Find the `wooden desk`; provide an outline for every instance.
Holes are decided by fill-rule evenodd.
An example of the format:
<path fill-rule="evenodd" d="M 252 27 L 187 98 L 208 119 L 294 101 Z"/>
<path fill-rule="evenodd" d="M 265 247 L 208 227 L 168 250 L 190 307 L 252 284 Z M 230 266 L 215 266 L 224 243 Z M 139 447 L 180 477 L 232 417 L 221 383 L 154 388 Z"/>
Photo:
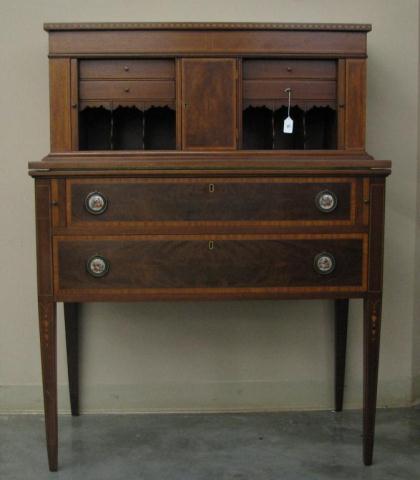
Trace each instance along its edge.
<path fill-rule="evenodd" d="M 50 39 L 51 153 L 42 161 L 29 163 L 30 174 L 35 178 L 40 335 L 49 469 L 57 470 L 56 302 L 64 302 L 72 414 L 78 416 L 78 303 L 96 301 L 116 301 L 275 298 L 324 298 L 336 301 L 336 411 L 342 410 L 349 298 L 364 298 L 364 463 L 372 464 L 381 312 L 385 179 L 390 172 L 391 162 L 374 160 L 365 152 L 366 38 L 370 25 L 248 24 L 47 24 Z M 283 123 L 288 115 L 294 120 L 293 133 L 283 133 Z"/>

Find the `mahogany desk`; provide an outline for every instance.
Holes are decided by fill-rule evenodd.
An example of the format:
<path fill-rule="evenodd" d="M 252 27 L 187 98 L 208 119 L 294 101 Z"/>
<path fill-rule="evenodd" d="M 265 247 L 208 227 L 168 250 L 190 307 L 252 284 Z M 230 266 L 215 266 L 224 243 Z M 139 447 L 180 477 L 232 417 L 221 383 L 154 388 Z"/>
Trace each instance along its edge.
<path fill-rule="evenodd" d="M 325 24 L 197 24 L 100 23 L 96 24 L 47 24 L 49 44 L 51 124 L 51 152 L 44 160 L 28 165 L 35 180 L 39 316 L 47 443 L 50 470 L 57 470 L 56 303 L 64 302 L 72 414 L 78 416 L 78 305 L 83 302 L 267 298 L 282 299 L 324 298 L 336 301 L 336 374 L 335 409 L 342 410 L 349 298 L 364 298 L 364 386 L 363 457 L 366 465 L 372 464 L 381 315 L 385 181 L 392 163 L 375 160 L 365 152 L 366 40 L 370 25 Z"/>

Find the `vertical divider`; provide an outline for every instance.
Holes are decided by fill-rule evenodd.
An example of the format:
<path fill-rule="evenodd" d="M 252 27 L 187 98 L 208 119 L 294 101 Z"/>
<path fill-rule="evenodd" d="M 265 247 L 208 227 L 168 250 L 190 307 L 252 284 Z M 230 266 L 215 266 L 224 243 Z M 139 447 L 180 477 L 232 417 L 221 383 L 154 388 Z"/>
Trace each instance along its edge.
<path fill-rule="evenodd" d="M 243 149 L 243 130 L 242 126 L 243 120 L 243 79 L 242 58 L 238 56 L 237 61 L 237 149 Z"/>
<path fill-rule="evenodd" d="M 346 140 L 345 136 L 346 128 L 346 123 L 345 125 L 346 117 L 346 59 L 339 59 L 337 67 L 337 148 L 340 150 L 345 148 Z"/>
<path fill-rule="evenodd" d="M 175 58 L 176 66 L 176 75 L 175 79 L 176 89 L 176 100 L 175 104 L 176 114 L 176 149 L 178 150 L 182 149 L 182 64 L 181 66 L 182 58 Z"/>
<path fill-rule="evenodd" d="M 345 104 L 349 106 L 345 111 L 345 148 L 348 150 L 359 151 L 363 151 L 365 147 L 366 97 L 366 59 L 346 59 L 346 100 Z"/>
<path fill-rule="evenodd" d="M 114 105 L 112 101 L 110 104 L 110 149 L 113 150 L 114 150 Z"/>
<path fill-rule="evenodd" d="M 79 150 L 79 100 L 78 89 L 79 85 L 78 64 L 78 59 L 72 58 L 70 62 L 70 85 L 71 107 L 71 134 L 72 150 L 75 151 Z"/>
<path fill-rule="evenodd" d="M 50 122 L 51 144 L 51 152 L 57 152 L 70 151 L 72 147 L 71 112 L 71 97 L 70 93 L 71 89 L 70 58 L 50 58 L 49 63 L 50 85 Z"/>

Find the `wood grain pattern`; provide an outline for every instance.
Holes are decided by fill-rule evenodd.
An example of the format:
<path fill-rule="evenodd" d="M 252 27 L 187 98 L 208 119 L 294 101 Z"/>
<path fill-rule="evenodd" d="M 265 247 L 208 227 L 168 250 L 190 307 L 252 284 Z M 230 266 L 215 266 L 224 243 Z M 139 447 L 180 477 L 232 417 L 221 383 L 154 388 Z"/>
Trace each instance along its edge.
<path fill-rule="evenodd" d="M 236 30 L 208 30 L 204 32 L 199 30 L 120 30 L 91 31 L 87 30 L 63 31 L 49 31 L 50 46 L 49 51 L 51 56 L 72 56 L 85 57 L 102 55 L 115 56 L 122 55 L 127 56 L 132 55 L 137 57 L 146 55 L 153 56 L 202 56 L 263 55 L 267 56 L 280 55 L 326 58 L 349 57 L 366 57 L 366 32 L 362 31 L 347 32 L 341 31 L 326 31 Z"/>
<path fill-rule="evenodd" d="M 351 150 L 364 150 L 365 146 L 366 98 L 366 60 L 348 59 L 346 63 L 346 126 L 345 141 L 346 149 Z"/>
<path fill-rule="evenodd" d="M 49 60 L 50 82 L 50 126 L 51 152 L 57 152 L 70 151 L 72 146 L 71 113 L 71 90 L 70 86 L 71 80 L 70 63 L 70 59 L 66 58 L 60 59 L 51 59 Z"/>
<path fill-rule="evenodd" d="M 249 289 L 273 291 L 307 291 L 323 289 L 327 291 L 353 290 L 362 292 L 366 287 L 366 270 L 367 240 L 363 234 L 343 235 L 225 235 L 204 236 L 192 235 L 175 236 L 165 235 L 159 236 L 55 237 L 55 281 L 58 292 L 84 291 L 90 293 L 101 292 L 106 296 L 107 292 L 132 290 L 142 294 L 167 292 L 171 295 L 184 292 L 200 294 L 215 289 L 226 292 L 245 292 Z M 110 261 L 110 271 L 105 277 L 98 279 L 89 275 L 86 270 L 86 261 L 94 255 L 101 255 Z M 313 268 L 314 256 L 323 251 L 331 252 L 336 258 L 336 269 L 329 275 L 319 275 Z M 209 242 L 213 242 L 214 249 L 209 247 Z"/>
<path fill-rule="evenodd" d="M 37 262 L 37 283 L 39 296 L 53 296 L 52 271 L 52 232 L 51 227 L 52 222 L 51 201 L 51 184 L 49 179 L 37 179 L 35 183 L 35 199 L 36 221 Z"/>
<path fill-rule="evenodd" d="M 237 80 L 236 59 L 183 59 L 182 64 L 182 126 L 183 148 L 187 150 L 200 149 L 227 150 L 236 148 L 237 110 L 236 100 Z"/>
<path fill-rule="evenodd" d="M 50 471 L 57 471 L 58 465 L 58 430 L 57 407 L 57 378 L 56 313 L 56 304 L 50 300 L 44 298 L 40 298 L 38 303 L 39 315 L 39 323 L 43 388 L 45 419 L 46 437 L 48 460 Z"/>
<path fill-rule="evenodd" d="M 365 465 L 372 465 L 373 455 L 376 409 L 380 339 L 382 304 L 383 258 L 384 234 L 385 194 L 385 183 L 383 178 L 379 177 L 371 179 L 370 186 L 369 259 L 368 294 L 364 301 L 364 399 L 363 422 L 363 457 Z"/>
<path fill-rule="evenodd" d="M 248 179 L 220 179 L 211 177 L 194 179 L 130 179 L 126 181 L 119 179 L 88 181 L 75 179 L 67 181 L 67 214 L 69 225 L 74 225 L 80 223 L 106 226 L 114 225 L 119 228 L 135 223 L 139 224 L 162 223 L 168 226 L 185 225 L 202 225 L 211 222 L 214 226 L 222 224 L 239 225 L 265 224 L 290 226 L 308 225 L 350 225 L 355 223 L 356 205 L 356 179 L 306 178 L 272 179 L 268 178 Z M 92 215 L 85 208 L 84 204 L 86 196 L 97 190 L 106 197 L 109 203 L 107 210 L 101 215 Z M 323 213 L 317 208 L 315 200 L 317 193 L 326 190 L 334 192 L 338 199 L 338 207 L 330 213 Z"/>

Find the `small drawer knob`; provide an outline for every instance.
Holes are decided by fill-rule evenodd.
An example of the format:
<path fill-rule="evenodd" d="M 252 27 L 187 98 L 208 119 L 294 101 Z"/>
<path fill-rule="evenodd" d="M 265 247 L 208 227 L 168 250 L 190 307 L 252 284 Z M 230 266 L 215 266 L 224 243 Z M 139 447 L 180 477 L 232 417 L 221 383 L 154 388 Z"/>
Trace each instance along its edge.
<path fill-rule="evenodd" d="M 130 88 L 129 87 L 125 87 L 127 88 L 124 88 L 124 92 L 129 93 L 130 92 Z"/>
<path fill-rule="evenodd" d="M 330 274 L 334 271 L 336 263 L 333 255 L 327 252 L 322 252 L 315 256 L 314 261 L 314 268 L 317 273 L 324 275 Z"/>
<path fill-rule="evenodd" d="M 86 268 L 88 272 L 91 276 L 99 278 L 99 277 L 103 277 L 108 273 L 109 269 L 109 264 L 108 260 L 101 256 L 95 255 L 89 259 L 86 263 Z"/>
<path fill-rule="evenodd" d="M 107 208 L 108 203 L 105 196 L 99 192 L 92 192 L 86 197 L 85 202 L 85 207 L 87 211 L 91 214 L 95 215 L 99 215 L 103 213 Z"/>
<path fill-rule="evenodd" d="M 288 66 L 290 67 L 287 67 L 287 71 L 289 72 L 292 72 L 293 68 L 292 70 L 292 67 Z"/>
<path fill-rule="evenodd" d="M 316 207 L 322 212 L 329 213 L 333 211 L 337 208 L 338 202 L 336 195 L 332 192 L 328 190 L 325 190 L 318 193 L 315 200 Z"/>
<path fill-rule="evenodd" d="M 124 66 L 124 71 L 128 72 L 129 70 L 129 66 L 127 65 Z"/>

